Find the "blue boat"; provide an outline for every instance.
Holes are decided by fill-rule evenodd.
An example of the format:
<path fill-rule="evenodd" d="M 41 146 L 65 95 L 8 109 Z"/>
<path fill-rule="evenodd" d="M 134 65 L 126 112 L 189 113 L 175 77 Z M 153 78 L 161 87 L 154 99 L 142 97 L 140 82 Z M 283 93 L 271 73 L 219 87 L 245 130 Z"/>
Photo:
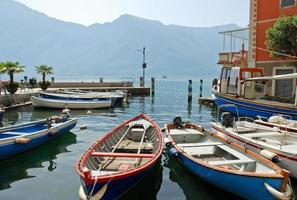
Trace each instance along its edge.
<path fill-rule="evenodd" d="M 158 162 L 161 156 L 163 148 L 163 142 L 162 133 L 159 127 L 154 121 L 144 114 L 141 114 L 125 122 L 109 132 L 109 133 L 95 143 L 81 158 L 77 164 L 76 168 L 81 180 L 82 185 L 79 190 L 79 196 L 81 200 L 93 199 L 112 200 L 120 197 L 152 171 Z"/>
<path fill-rule="evenodd" d="M 259 200 L 269 200 L 290 198 L 293 194 L 289 181 L 288 172 L 283 170 L 275 164 L 268 160 L 258 155 L 247 149 L 245 149 L 234 143 L 226 140 L 200 126 L 189 123 L 183 124 L 174 123 L 166 126 L 167 130 L 166 146 L 168 146 L 168 151 L 171 156 L 177 157 L 183 166 L 196 176 L 216 186 L 246 199 Z"/>
<path fill-rule="evenodd" d="M 269 90 L 267 81 L 275 80 L 290 79 L 296 78 L 297 74 L 291 74 L 268 77 L 263 77 L 264 69 L 260 68 L 231 67 L 223 66 L 219 80 L 215 79 L 213 82 L 213 93 L 216 105 L 220 107 L 227 104 L 233 104 L 239 109 L 237 114 L 234 107 L 223 107 L 222 111 L 230 112 L 233 114 L 255 118 L 259 116 L 267 118 L 276 115 L 281 115 L 290 116 L 292 119 L 297 120 L 297 101 L 290 98 L 271 96 L 272 93 Z"/>
<path fill-rule="evenodd" d="M 222 111 L 229 112 L 230 112 L 235 115 L 239 114 L 241 116 L 245 116 L 253 118 L 258 118 L 259 116 L 267 118 L 274 116 L 277 114 L 278 115 L 290 116 L 292 120 L 297 120 L 297 107 L 292 105 L 292 106 L 287 105 L 289 104 L 284 104 L 278 103 L 276 106 L 276 103 L 268 101 L 259 100 L 255 100 L 240 98 L 233 95 L 229 95 L 225 94 L 216 93 L 214 94 L 215 100 L 215 102 L 218 107 L 222 107 Z M 232 107 L 226 106 L 223 105 L 228 105 L 231 104 L 236 105 Z M 238 114 L 236 108 L 236 106 L 238 110 Z"/>
<path fill-rule="evenodd" d="M 63 114 L 62 117 L 55 117 L 37 121 L 8 127 L 0 128 L 0 159 L 5 159 L 15 155 L 26 151 L 36 147 L 43 144 L 48 141 L 53 139 L 62 134 L 69 132 L 73 128 L 74 128 L 77 122 L 77 119 L 68 119 L 69 114 Z"/>

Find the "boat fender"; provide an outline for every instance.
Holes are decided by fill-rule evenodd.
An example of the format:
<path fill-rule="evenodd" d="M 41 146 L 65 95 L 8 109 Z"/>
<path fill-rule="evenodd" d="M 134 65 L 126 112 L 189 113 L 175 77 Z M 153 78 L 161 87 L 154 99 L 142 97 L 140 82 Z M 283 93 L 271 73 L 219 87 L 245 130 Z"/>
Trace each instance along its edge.
<path fill-rule="evenodd" d="M 79 196 L 80 200 L 87 200 L 87 199 L 86 195 L 82 186 L 80 186 L 79 191 Z"/>
<path fill-rule="evenodd" d="M 87 112 L 88 115 L 91 115 L 92 113 L 91 109 L 90 111 L 89 109 Z"/>
<path fill-rule="evenodd" d="M 166 146 L 169 146 L 167 147 L 171 146 L 171 144 L 168 138 L 166 137 L 164 140 Z"/>
<path fill-rule="evenodd" d="M 53 131 L 49 131 L 48 134 L 50 136 L 54 136 L 58 134 L 59 132 L 56 130 L 51 130 Z"/>
<path fill-rule="evenodd" d="M 169 155 L 174 157 L 178 157 L 179 156 L 179 152 L 174 148 L 170 148 L 169 151 Z"/>
<path fill-rule="evenodd" d="M 268 121 L 270 123 L 281 124 L 285 123 L 286 119 L 280 116 L 273 116 L 269 118 Z"/>
<path fill-rule="evenodd" d="M 30 138 L 16 138 L 15 143 L 20 144 L 26 144 L 30 142 Z"/>
<path fill-rule="evenodd" d="M 268 150 L 261 150 L 260 153 L 260 155 L 269 160 L 275 163 L 280 161 L 280 160 L 279 156 L 275 153 Z"/>
<path fill-rule="evenodd" d="M 281 192 L 277 190 L 271 186 L 267 183 L 264 183 L 264 184 L 266 188 L 276 199 L 283 200 L 288 200 L 292 199 L 293 195 L 293 193 L 292 189 L 288 183 L 286 189 L 286 191 L 285 192 Z"/>

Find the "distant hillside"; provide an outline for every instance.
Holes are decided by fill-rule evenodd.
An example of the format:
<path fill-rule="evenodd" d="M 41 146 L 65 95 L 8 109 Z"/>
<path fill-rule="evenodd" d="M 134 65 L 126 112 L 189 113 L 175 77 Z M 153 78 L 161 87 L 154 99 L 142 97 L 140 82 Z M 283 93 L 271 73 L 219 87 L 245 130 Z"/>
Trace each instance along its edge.
<path fill-rule="evenodd" d="M 0 0 L 0 61 L 12 60 L 13 61 L 17 60 L 26 66 L 26 73 L 34 72 L 34 66 L 43 63 L 54 66 L 56 74 L 66 75 L 77 74 L 92 75 L 90 74 L 121 76 L 137 76 L 141 74 L 141 70 L 142 54 L 136 51 L 146 45 L 147 51 L 147 55 L 148 71 L 149 75 L 161 75 L 165 74 L 168 76 L 183 75 L 188 76 L 203 73 L 208 73 L 217 70 L 217 53 L 221 50 L 222 44 L 221 37 L 217 32 L 238 27 L 234 24 L 205 28 L 197 28 L 172 25 L 165 25 L 157 21 L 148 20 L 129 15 L 123 15 L 111 23 L 99 24 L 95 24 L 88 27 L 51 18 L 39 12 L 33 10 L 17 2 L 10 0 Z"/>

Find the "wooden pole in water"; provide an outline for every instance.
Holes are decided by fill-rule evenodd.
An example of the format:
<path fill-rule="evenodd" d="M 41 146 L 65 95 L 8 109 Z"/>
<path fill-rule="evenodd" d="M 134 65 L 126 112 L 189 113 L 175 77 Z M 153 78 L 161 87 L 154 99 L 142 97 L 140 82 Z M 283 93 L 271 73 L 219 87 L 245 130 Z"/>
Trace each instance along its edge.
<path fill-rule="evenodd" d="M 188 102 L 192 102 L 192 80 L 189 80 L 188 91 Z"/>
<path fill-rule="evenodd" d="M 140 87 L 144 87 L 144 81 L 143 77 L 140 77 Z"/>
<path fill-rule="evenodd" d="M 155 79 L 153 76 L 151 79 L 151 93 L 153 97 L 155 94 Z"/>
<path fill-rule="evenodd" d="M 200 97 L 202 97 L 203 85 L 203 79 L 200 79 Z"/>

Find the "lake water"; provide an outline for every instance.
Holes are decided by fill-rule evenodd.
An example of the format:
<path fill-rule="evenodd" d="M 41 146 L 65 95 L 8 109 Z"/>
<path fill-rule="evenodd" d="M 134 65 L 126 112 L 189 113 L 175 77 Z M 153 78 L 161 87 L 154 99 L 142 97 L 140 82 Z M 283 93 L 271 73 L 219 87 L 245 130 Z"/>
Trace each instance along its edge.
<path fill-rule="evenodd" d="M 87 115 L 85 111 L 71 111 L 72 116 L 78 118 L 78 125 L 68 134 L 63 135 L 48 143 L 43 146 L 6 160 L 0 162 L 0 200 L 8 199 L 13 200 L 25 199 L 32 200 L 69 200 L 78 199 L 78 189 L 80 185 L 80 181 L 75 169 L 75 164 L 86 149 L 97 140 L 111 129 L 126 120 L 136 115 L 141 112 L 145 112 L 157 122 L 162 128 L 165 123 L 170 123 L 175 116 L 181 116 L 184 120 L 188 120 L 208 126 L 211 119 L 216 117 L 216 111 L 208 107 L 199 105 L 197 101 L 199 93 L 199 82 L 194 80 L 193 85 L 193 100 L 192 104 L 188 104 L 187 99 L 187 89 L 188 81 L 156 80 L 156 93 L 155 97 L 136 97 L 130 98 L 129 103 L 115 108 L 112 110 L 95 110 L 92 115 Z M 160 164 L 154 171 L 154 173 L 146 178 L 122 198 L 127 200 L 148 199 L 180 200 L 187 199 L 191 200 L 240 199 L 240 198 L 215 187 L 199 179 L 188 172 L 175 160 L 168 159 L 164 154 Z M 30 106 L 14 111 L 5 113 L 5 119 L 6 123 L 18 123 L 40 119 L 53 115 L 60 114 L 60 111 L 44 110 L 35 110 Z M 204 84 L 204 95 L 210 95 L 210 80 L 206 80 Z M 80 130 L 79 127 L 86 124 L 88 130 Z"/>

